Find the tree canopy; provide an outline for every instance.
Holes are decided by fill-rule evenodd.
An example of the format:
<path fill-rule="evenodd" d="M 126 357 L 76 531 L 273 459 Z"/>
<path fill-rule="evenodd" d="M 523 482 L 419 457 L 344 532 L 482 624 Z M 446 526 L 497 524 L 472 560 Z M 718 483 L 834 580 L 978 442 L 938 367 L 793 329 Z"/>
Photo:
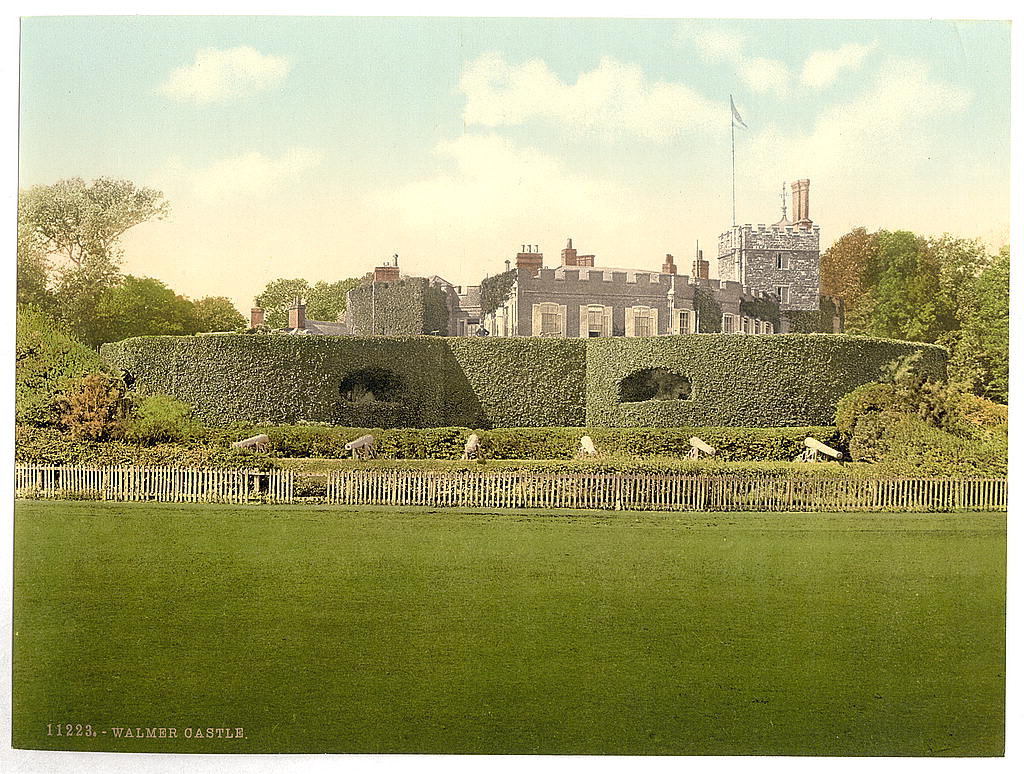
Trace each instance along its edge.
<path fill-rule="evenodd" d="M 221 296 L 213 297 L 209 296 L 193 301 L 197 332 L 212 332 L 233 331 L 246 327 L 247 321 L 228 298 Z"/>
<path fill-rule="evenodd" d="M 94 319 L 88 331 L 88 343 L 96 346 L 102 342 L 116 341 L 135 336 L 154 335 L 184 335 L 197 333 L 199 329 L 195 308 L 192 302 L 177 294 L 163 283 L 153 278 L 139 278 L 127 275 L 120 284 L 103 290 L 99 295 Z"/>
<path fill-rule="evenodd" d="M 346 294 L 348 290 L 358 285 L 360 280 L 352 278 L 329 283 L 325 281 L 320 281 L 311 286 L 306 279 L 280 279 L 272 280 L 255 299 L 255 305 L 264 309 L 266 324 L 274 328 L 285 328 L 288 324 L 288 312 L 297 297 L 305 300 L 307 316 L 311 319 L 327 321 L 339 321 L 346 310 Z"/>

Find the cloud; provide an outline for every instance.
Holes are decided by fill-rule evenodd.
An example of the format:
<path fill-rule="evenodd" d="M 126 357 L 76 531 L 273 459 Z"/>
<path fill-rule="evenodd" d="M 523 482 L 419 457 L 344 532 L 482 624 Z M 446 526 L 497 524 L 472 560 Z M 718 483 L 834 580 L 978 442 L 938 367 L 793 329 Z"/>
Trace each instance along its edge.
<path fill-rule="evenodd" d="M 905 227 L 935 231 L 935 224 L 919 225 L 926 210 L 921 207 L 922 198 L 930 197 L 929 181 L 954 178 L 965 179 L 975 177 L 974 162 L 955 151 L 933 124 L 965 111 L 972 100 L 969 90 L 936 80 L 926 65 L 916 60 L 891 58 L 883 62 L 867 88 L 855 98 L 826 108 L 808 130 L 794 134 L 771 124 L 750 136 L 747 144 L 737 144 L 738 176 L 747 190 L 740 198 L 760 196 L 754 189 L 764 189 L 764 180 L 792 180 L 799 177 L 811 177 L 814 190 L 827 190 L 827 217 L 843 231 L 851 225 L 901 224 Z M 756 175 L 743 169 L 756 158 Z M 816 210 L 812 193 L 811 216 L 817 220 L 821 212 Z M 955 192 L 947 192 L 939 198 L 949 200 Z M 757 207 L 755 213 L 764 213 L 766 208 Z M 761 219 L 771 216 L 771 206 Z"/>
<path fill-rule="evenodd" d="M 855 70 L 860 68 L 868 54 L 875 48 L 877 44 L 863 45 L 850 43 L 844 45 L 837 49 L 816 51 L 809 55 L 804 64 L 801 75 L 801 83 L 806 86 L 819 89 L 829 85 L 836 79 L 842 69 Z"/>
<path fill-rule="evenodd" d="M 175 69 L 159 90 L 164 94 L 177 100 L 202 104 L 233 99 L 278 85 L 289 72 L 291 65 L 285 57 L 262 54 L 251 47 L 243 46 L 230 49 L 215 49 L 209 48 L 198 50 L 193 64 Z"/>
<path fill-rule="evenodd" d="M 749 39 L 747 35 L 735 31 L 705 28 L 691 24 L 685 24 L 679 27 L 678 35 L 679 39 L 689 39 L 703 59 L 712 62 L 725 62 L 731 64 L 742 81 L 748 88 L 757 93 L 769 93 L 781 96 L 788 94 L 793 79 L 789 68 L 781 61 L 764 57 L 751 56 L 746 51 Z"/>
<path fill-rule="evenodd" d="M 517 65 L 509 64 L 500 54 L 487 54 L 468 64 L 460 81 L 460 89 L 466 97 L 464 120 L 466 124 L 490 127 L 518 125 L 537 118 L 554 122 L 573 132 L 599 132 L 635 136 L 650 140 L 663 140 L 687 130 L 705 130 L 722 123 L 723 108 L 682 83 L 649 82 L 640 67 L 603 57 L 597 68 L 579 75 L 575 83 L 564 83 L 543 61 L 533 60 Z"/>
<path fill-rule="evenodd" d="M 186 168 L 179 159 L 171 159 L 161 176 L 167 189 L 186 189 L 189 194 L 207 203 L 243 198 L 263 198 L 321 164 L 325 155 L 320 150 L 296 146 L 275 159 L 258 152 L 251 152 L 219 160 L 204 168 Z"/>

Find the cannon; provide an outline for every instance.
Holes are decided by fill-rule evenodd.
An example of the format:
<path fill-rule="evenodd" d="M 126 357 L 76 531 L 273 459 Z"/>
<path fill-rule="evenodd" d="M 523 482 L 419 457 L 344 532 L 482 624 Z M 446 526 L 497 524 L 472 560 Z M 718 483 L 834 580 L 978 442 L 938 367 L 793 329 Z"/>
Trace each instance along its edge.
<path fill-rule="evenodd" d="M 481 441 L 480 437 L 475 432 L 467 438 L 464 449 L 463 460 L 478 459 L 482 458 Z"/>
<path fill-rule="evenodd" d="M 345 444 L 345 449 L 351 452 L 352 458 L 359 459 L 371 459 L 376 457 L 375 439 L 373 435 L 367 434 Z"/>
<path fill-rule="evenodd" d="M 690 438 L 690 442 L 691 448 L 688 454 L 688 458 L 696 460 L 700 458 L 701 454 L 708 456 L 715 456 L 716 450 L 701 439 L 695 436 Z"/>
<path fill-rule="evenodd" d="M 270 440 L 266 434 L 260 434 L 242 440 L 236 441 L 231 443 L 231 447 L 236 449 L 251 448 L 263 452 L 269 450 Z"/>
<path fill-rule="evenodd" d="M 822 456 L 826 456 L 836 459 L 841 459 L 842 455 L 839 451 L 811 437 L 807 437 L 804 442 L 805 450 L 794 460 L 798 462 L 818 462 Z"/>
<path fill-rule="evenodd" d="M 580 440 L 580 448 L 579 455 L 581 458 L 596 457 L 598 453 L 593 441 L 589 435 L 583 435 Z"/>

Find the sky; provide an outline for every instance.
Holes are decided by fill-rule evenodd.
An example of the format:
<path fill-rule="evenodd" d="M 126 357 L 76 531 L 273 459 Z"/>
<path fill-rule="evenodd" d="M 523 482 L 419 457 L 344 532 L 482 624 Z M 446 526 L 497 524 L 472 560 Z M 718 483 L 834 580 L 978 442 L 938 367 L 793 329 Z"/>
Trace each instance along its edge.
<path fill-rule="evenodd" d="M 75 176 L 125 178 L 162 191 L 171 203 L 170 218 L 137 226 L 123 238 L 125 272 L 159 279 L 186 296 L 227 295 L 244 314 L 267 282 L 283 276 L 332 281 L 362 274 L 397 252 L 404 272 L 470 285 L 501 271 L 523 244 L 539 245 L 551 267 L 569 236 L 581 253 L 596 253 L 598 265 L 658 270 L 667 252 L 687 274 L 698 240 L 715 273 L 716 238 L 732 223 L 731 94 L 747 128 L 735 128 L 737 222 L 770 224 L 780 218 L 782 186 L 809 177 L 811 218 L 821 227 L 822 249 L 855 226 L 979 238 L 995 250 L 1010 239 L 1010 24 L 990 21 L 800 21 L 450 18 L 170 17 L 26 17 L 21 32 L 19 185 L 23 188 Z"/>

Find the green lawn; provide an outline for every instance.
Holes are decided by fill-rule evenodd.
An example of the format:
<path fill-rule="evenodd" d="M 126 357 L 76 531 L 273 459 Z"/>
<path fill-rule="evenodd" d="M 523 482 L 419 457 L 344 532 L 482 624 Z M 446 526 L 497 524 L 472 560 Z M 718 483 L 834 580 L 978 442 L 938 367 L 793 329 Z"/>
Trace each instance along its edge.
<path fill-rule="evenodd" d="M 18 502 L 15 527 L 14 746 L 27 748 L 143 751 L 921 755 L 999 755 L 1003 750 L 1005 515 L 556 514 L 453 511 Z M 114 739 L 111 728 L 178 728 L 178 739 Z M 242 739 L 183 739 L 185 727 L 244 727 Z M 47 737 L 47 723 L 91 723 L 96 737 Z"/>

